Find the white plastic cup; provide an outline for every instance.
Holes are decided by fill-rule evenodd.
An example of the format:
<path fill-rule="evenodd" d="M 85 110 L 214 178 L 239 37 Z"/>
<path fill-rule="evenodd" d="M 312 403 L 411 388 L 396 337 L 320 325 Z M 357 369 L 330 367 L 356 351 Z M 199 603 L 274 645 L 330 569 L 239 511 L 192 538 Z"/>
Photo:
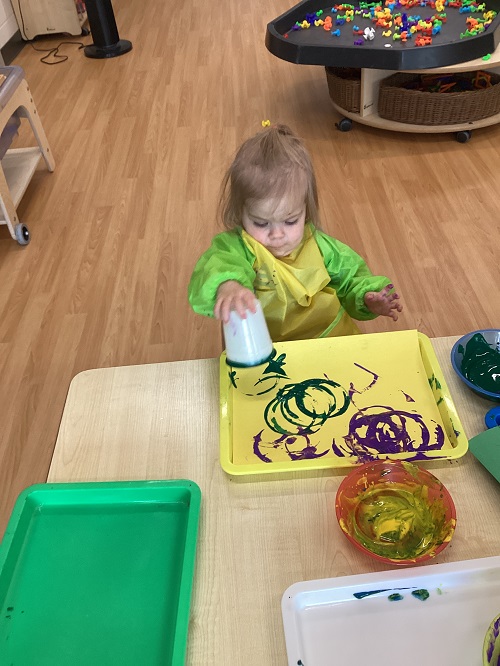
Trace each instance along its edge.
<path fill-rule="evenodd" d="M 269 333 L 260 302 L 256 299 L 256 313 L 246 310 L 246 318 L 241 318 L 236 311 L 231 311 L 229 322 L 223 325 L 223 332 L 225 340 L 227 363 L 247 367 L 259 365 L 267 360 L 273 352 L 273 344 Z"/>

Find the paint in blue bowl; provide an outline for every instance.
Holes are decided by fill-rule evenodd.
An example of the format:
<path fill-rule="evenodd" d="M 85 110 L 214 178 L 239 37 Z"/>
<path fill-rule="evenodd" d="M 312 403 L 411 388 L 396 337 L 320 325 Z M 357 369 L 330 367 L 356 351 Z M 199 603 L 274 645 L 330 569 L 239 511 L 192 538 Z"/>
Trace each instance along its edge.
<path fill-rule="evenodd" d="M 470 389 L 483 398 L 494 401 L 500 401 L 500 329 L 483 329 L 469 333 L 458 340 L 454 345 L 451 352 L 451 360 L 453 368 L 459 377 Z"/>

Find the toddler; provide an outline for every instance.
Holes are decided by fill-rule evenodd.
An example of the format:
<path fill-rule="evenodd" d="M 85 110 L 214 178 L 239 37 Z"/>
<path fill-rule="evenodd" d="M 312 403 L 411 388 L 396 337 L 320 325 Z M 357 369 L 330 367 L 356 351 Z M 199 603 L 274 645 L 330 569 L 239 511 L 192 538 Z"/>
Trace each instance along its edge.
<path fill-rule="evenodd" d="M 316 179 L 310 157 L 302 141 L 285 125 L 276 125 L 265 129 L 243 143 L 223 180 L 219 210 L 226 231 L 215 236 L 210 247 L 197 262 L 189 286 L 189 302 L 197 313 L 227 322 L 232 309 L 245 318 L 247 309 L 255 313 L 255 298 L 260 300 L 273 342 L 360 333 L 353 319 L 366 320 L 382 315 L 397 320 L 402 307 L 392 285 L 386 277 L 372 275 L 362 258 L 346 245 L 322 232 L 319 223 Z"/>

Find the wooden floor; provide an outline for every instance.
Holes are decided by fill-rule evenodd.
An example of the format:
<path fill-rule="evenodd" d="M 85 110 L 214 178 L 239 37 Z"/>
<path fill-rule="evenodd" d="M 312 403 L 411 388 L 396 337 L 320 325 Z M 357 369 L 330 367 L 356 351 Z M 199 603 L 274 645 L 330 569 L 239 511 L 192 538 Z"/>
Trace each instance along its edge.
<path fill-rule="evenodd" d="M 214 213 L 220 178 L 239 142 L 259 129 L 262 118 L 288 123 L 306 140 L 317 169 L 324 228 L 363 254 L 374 272 L 390 275 L 402 297 L 405 310 L 396 326 L 387 320 L 365 324 L 364 331 L 416 328 L 430 336 L 444 336 L 500 324 L 499 272 L 500 256 L 500 196 L 496 174 L 500 173 L 500 126 L 477 131 L 468 145 L 460 145 L 448 135 L 385 134 L 359 125 L 349 134 L 336 131 L 323 68 L 292 65 L 274 58 L 264 47 L 265 24 L 294 4 L 287 0 L 257 0 L 251 3 L 214 2 L 158 0 L 114 2 L 120 36 L 133 41 L 133 52 L 107 61 L 87 59 L 76 47 L 63 47 L 70 60 L 52 68 L 38 62 L 41 55 L 26 46 L 14 64 L 23 66 L 56 160 L 56 172 L 38 171 L 19 207 L 20 218 L 31 228 L 32 243 L 24 249 L 11 239 L 5 226 L 0 229 L 0 532 L 21 489 L 46 478 L 69 383 L 77 373 L 90 368 L 216 356 L 221 350 L 219 326 L 190 312 L 185 292 L 194 262 L 217 230 Z M 26 145 L 30 132 L 23 131 L 17 144 Z M 59 37 L 37 43 L 37 47 L 58 43 Z"/>

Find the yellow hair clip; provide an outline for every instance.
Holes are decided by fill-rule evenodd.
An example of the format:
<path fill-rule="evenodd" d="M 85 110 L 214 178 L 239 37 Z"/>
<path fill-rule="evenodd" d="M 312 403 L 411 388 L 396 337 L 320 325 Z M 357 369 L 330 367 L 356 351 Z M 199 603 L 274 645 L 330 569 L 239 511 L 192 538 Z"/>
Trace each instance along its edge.
<path fill-rule="evenodd" d="M 270 127 L 271 123 L 270 124 L 270 120 L 263 120 L 261 123 L 263 128 L 268 127 Z"/>

